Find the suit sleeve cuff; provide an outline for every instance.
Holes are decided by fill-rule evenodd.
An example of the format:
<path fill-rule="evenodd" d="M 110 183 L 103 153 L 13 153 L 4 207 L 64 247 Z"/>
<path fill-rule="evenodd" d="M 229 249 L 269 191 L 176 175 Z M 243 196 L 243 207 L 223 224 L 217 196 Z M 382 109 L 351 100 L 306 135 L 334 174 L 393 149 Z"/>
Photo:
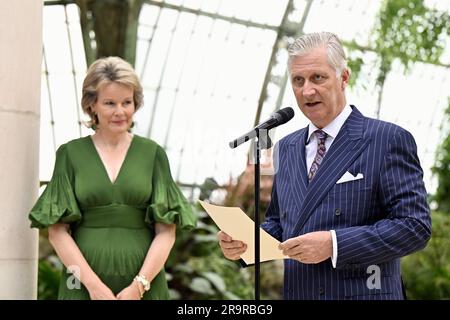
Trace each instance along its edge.
<path fill-rule="evenodd" d="M 330 231 L 332 238 L 332 247 L 333 247 L 331 259 L 332 260 L 332 264 L 333 268 L 336 268 L 337 260 L 337 245 L 338 247 L 337 241 L 336 234 L 335 230 L 330 230 Z"/>

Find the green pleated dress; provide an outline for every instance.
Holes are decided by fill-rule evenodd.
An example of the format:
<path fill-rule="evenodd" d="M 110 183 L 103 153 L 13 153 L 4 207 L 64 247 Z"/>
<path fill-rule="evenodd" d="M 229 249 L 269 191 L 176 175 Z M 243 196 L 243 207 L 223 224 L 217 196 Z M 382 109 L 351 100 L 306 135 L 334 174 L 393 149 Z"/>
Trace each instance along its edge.
<path fill-rule="evenodd" d="M 134 135 L 121 168 L 114 183 L 112 183 L 90 136 L 73 140 L 63 145 L 57 150 L 55 166 L 52 178 L 45 190 L 29 214 L 32 227 L 44 228 L 56 223 L 70 223 L 73 238 L 92 269 L 109 288 L 116 294 L 131 283 L 139 271 L 154 237 L 154 223 L 176 224 L 178 228 L 191 229 L 195 227 L 196 219 L 191 207 L 172 178 L 166 153 L 159 145 L 148 139 Z M 72 288 L 69 274 L 65 269 L 62 274 L 59 290 L 58 299 L 89 299 L 89 293 L 82 284 L 80 289 Z M 146 293 L 142 299 L 170 299 L 164 269 L 151 281 L 151 290 Z"/>

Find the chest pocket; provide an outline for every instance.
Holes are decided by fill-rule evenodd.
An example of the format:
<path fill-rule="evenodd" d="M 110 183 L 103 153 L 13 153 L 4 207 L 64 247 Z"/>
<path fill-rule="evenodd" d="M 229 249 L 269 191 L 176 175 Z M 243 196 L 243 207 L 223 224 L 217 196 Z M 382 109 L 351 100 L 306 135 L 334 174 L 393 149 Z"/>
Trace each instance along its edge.
<path fill-rule="evenodd" d="M 336 183 L 334 185 L 329 192 L 329 194 L 344 193 L 348 193 L 363 192 L 369 189 L 375 192 L 378 180 L 375 167 L 368 168 L 367 162 L 368 164 L 367 154 L 363 156 L 358 158 L 348 167 L 343 175 L 336 181 L 338 182 L 343 176 L 347 176 L 348 180 L 344 182 Z M 362 178 L 356 179 L 358 175 L 363 177 Z M 354 177 L 355 179 L 351 178 Z"/>

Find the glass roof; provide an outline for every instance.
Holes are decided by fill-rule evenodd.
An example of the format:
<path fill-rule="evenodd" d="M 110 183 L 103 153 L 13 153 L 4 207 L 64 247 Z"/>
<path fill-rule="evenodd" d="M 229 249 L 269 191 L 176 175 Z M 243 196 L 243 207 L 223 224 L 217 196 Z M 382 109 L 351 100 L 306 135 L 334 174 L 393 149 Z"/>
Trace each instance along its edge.
<path fill-rule="evenodd" d="M 247 160 L 248 145 L 231 150 L 227 143 L 253 127 L 266 72 L 277 35 L 277 29 L 282 20 L 288 1 L 272 0 L 261 1 L 215 0 L 167 1 L 147 1 L 140 14 L 137 46 L 136 69 L 144 87 L 144 107 L 136 113 L 134 133 L 150 137 L 166 148 L 171 164 L 172 174 L 177 181 L 187 184 L 200 184 L 208 177 L 212 177 L 220 184 L 224 184 L 244 171 Z M 80 107 L 81 89 L 86 67 L 77 5 L 69 4 L 44 6 L 44 57 L 43 61 L 41 111 L 40 180 L 49 180 L 53 167 L 55 150 L 61 143 L 93 133 L 82 125 L 82 121 L 87 120 Z M 440 128 L 443 111 L 448 104 L 450 76 L 450 68 L 418 63 L 406 75 L 400 63 L 394 63 L 393 69 L 388 76 L 384 88 L 379 118 L 401 125 L 412 133 L 416 140 L 428 190 L 432 191 L 436 187 L 430 171 L 434 161 L 436 147 L 443 138 Z M 304 26 L 304 32 L 328 30 L 336 33 L 346 41 L 354 40 L 363 47 L 368 45 L 370 31 L 374 23 L 381 1 L 366 0 L 328 1 L 312 1 Z M 378 93 L 375 83 L 378 59 L 375 53 L 366 51 L 359 53 L 364 62 L 358 83 L 347 92 L 347 101 L 355 105 L 367 116 L 376 116 Z M 289 83 L 286 87 L 274 85 L 272 81 L 267 88 L 267 98 L 262 106 L 261 121 L 278 107 L 292 106 L 296 112 L 294 119 L 275 131 L 275 140 L 307 125 L 308 121 L 298 110 Z M 286 53 L 281 49 L 271 74 L 282 79 L 285 75 Z M 294 1 L 295 9 L 289 18 L 300 22 L 308 1 Z M 450 0 L 440 1 L 426 1 L 428 5 L 450 11 Z M 450 51 L 448 45 L 441 63 L 450 65 Z"/>

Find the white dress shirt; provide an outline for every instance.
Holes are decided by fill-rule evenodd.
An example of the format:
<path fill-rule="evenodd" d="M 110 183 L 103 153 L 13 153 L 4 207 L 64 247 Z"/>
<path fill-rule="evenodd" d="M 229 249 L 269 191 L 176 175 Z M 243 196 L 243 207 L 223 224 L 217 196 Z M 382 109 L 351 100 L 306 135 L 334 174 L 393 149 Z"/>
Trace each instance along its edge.
<path fill-rule="evenodd" d="M 326 151 L 327 153 L 338 134 L 344 123 L 352 112 L 352 108 L 347 104 L 338 116 L 330 123 L 325 127 L 320 130 L 324 131 L 327 135 L 325 142 Z M 316 155 L 317 151 L 318 143 L 317 138 L 313 131 L 320 129 L 310 122 L 309 127 L 308 138 L 306 144 L 306 159 L 307 171 L 308 173 Z M 331 259 L 333 267 L 336 268 L 337 258 L 337 243 L 336 234 L 334 230 L 330 230 L 332 236 L 332 240 L 333 250 Z"/>

